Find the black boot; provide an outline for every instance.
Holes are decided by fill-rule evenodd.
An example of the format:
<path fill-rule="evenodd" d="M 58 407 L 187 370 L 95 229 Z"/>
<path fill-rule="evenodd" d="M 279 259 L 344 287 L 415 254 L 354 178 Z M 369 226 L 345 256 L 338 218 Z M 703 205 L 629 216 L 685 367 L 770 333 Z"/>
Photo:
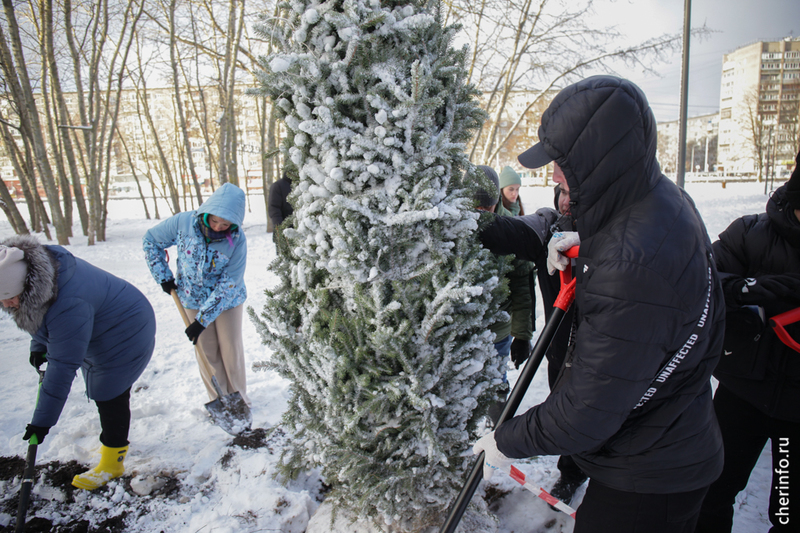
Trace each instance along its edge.
<path fill-rule="evenodd" d="M 562 476 L 556 482 L 550 491 L 550 494 L 564 503 L 568 505 L 570 504 L 577 489 L 585 482 L 586 478 L 580 479 L 571 478 L 566 478 Z"/>

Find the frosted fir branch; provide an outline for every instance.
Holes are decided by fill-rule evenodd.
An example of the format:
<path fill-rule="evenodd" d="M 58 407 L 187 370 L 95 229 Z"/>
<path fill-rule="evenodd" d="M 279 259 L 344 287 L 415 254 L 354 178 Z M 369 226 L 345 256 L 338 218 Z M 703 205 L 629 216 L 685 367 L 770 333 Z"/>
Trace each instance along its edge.
<path fill-rule="evenodd" d="M 473 236 L 478 224 L 459 174 L 468 164 L 457 142 L 468 136 L 464 129 L 480 119 L 477 105 L 464 105 L 475 95 L 459 86 L 454 66 L 461 56 L 446 49 L 450 31 L 425 23 L 436 20 L 426 12 L 422 18 L 416 3 L 389 8 L 360 0 L 321 4 L 297 0 L 291 4 L 294 29 L 287 26 L 285 54 L 297 54 L 292 64 L 274 63 L 275 68 L 304 76 L 259 75 L 285 116 L 291 144 L 283 149 L 300 171 L 294 194 L 295 207 L 294 226 L 283 231 L 290 260 L 280 263 L 281 284 L 265 305 L 263 335 L 269 333 L 275 367 L 293 383 L 286 423 L 296 431 L 296 448 L 280 460 L 289 473 L 305 460 L 324 467 L 326 476 L 342 485 L 330 495 L 383 523 L 410 523 L 433 511 L 430 502 L 445 502 L 458 477 L 454 471 L 475 423 L 474 409 L 500 381 L 501 373 L 486 326 L 490 319 L 489 305 L 497 288 L 495 268 Z M 456 295 L 459 284 L 487 287 L 487 292 L 468 301 L 444 301 L 429 309 L 427 301 L 450 283 Z M 425 472 L 425 484 L 415 477 Z"/>

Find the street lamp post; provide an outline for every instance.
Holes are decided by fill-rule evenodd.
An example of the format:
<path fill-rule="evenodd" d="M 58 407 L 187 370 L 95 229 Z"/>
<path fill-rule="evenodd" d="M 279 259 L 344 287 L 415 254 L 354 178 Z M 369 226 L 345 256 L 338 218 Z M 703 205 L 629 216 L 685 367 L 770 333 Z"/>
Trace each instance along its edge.
<path fill-rule="evenodd" d="M 688 86 L 689 64 L 689 52 L 691 27 L 690 23 L 691 19 L 691 0 L 685 0 L 684 5 L 684 21 L 682 47 L 682 60 L 680 102 L 679 137 L 678 148 L 678 160 L 676 180 L 676 184 L 680 187 L 684 186 L 685 163 L 686 151 L 686 135 L 688 111 Z"/>
<path fill-rule="evenodd" d="M 769 190 L 769 181 L 770 159 L 771 147 L 773 140 L 773 126 L 770 124 L 768 132 L 768 138 L 765 161 L 766 171 L 764 178 L 765 185 L 765 189 L 764 194 L 766 195 Z"/>
<path fill-rule="evenodd" d="M 712 121 L 708 119 L 705 141 L 705 153 L 704 168 L 704 172 L 709 172 L 708 162 L 709 146 L 708 142 L 710 137 L 713 130 Z"/>

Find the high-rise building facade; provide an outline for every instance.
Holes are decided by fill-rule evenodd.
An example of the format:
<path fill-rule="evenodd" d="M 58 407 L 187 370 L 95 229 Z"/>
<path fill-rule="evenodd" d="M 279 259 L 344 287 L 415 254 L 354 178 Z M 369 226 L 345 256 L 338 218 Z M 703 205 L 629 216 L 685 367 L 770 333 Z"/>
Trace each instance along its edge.
<path fill-rule="evenodd" d="M 725 173 L 748 173 L 764 175 L 769 174 L 779 179 L 794 165 L 794 157 L 800 145 L 800 38 L 787 38 L 780 41 L 759 41 L 739 48 L 723 57 L 722 78 L 721 85 L 718 160 Z"/>

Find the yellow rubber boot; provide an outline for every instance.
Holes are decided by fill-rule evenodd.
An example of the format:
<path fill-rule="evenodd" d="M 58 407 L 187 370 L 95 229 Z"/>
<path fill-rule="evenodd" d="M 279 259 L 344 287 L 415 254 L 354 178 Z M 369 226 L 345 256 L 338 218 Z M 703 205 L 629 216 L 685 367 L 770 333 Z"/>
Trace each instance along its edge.
<path fill-rule="evenodd" d="M 124 472 L 124 460 L 128 450 L 128 446 L 117 448 L 111 448 L 101 445 L 101 457 L 98 465 L 93 469 L 79 475 L 74 476 L 72 485 L 80 489 L 89 490 L 94 490 L 104 485 L 110 480 L 121 476 Z"/>

